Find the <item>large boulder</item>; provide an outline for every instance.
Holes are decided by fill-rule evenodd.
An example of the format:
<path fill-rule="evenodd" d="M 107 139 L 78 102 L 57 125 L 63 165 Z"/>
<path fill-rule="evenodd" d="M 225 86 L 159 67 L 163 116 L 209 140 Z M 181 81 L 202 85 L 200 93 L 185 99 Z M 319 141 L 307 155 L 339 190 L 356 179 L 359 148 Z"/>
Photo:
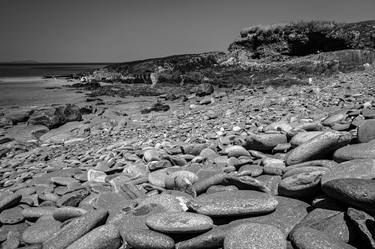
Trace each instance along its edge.
<path fill-rule="evenodd" d="M 212 94 L 214 91 L 214 87 L 209 83 L 203 83 L 199 85 L 192 89 L 192 93 L 193 92 L 198 96 L 204 96 Z"/>
<path fill-rule="evenodd" d="M 29 124 L 36 125 L 45 125 L 50 129 L 58 127 L 68 122 L 74 121 L 78 121 L 82 120 L 82 116 L 80 112 L 80 108 L 78 106 L 71 104 L 67 104 L 65 105 L 61 105 L 48 107 L 35 110 L 31 115 L 28 121 Z"/>
<path fill-rule="evenodd" d="M 34 125 L 18 124 L 9 129 L 6 134 L 5 137 L 15 140 L 18 142 L 26 143 L 26 142 L 38 140 L 41 136 L 48 132 L 49 130 L 46 126 L 42 125 Z"/>

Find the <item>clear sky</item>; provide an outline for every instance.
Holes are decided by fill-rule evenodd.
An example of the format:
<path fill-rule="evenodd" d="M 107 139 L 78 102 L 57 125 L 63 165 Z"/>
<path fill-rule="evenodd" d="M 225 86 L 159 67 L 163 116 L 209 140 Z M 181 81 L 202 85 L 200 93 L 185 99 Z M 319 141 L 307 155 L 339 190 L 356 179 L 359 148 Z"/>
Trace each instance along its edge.
<path fill-rule="evenodd" d="M 117 62 L 176 54 L 191 53 L 219 50 L 226 50 L 230 42 L 237 36 L 242 28 L 253 25 L 317 19 L 343 21 L 348 22 L 375 19 L 375 0 L 189 0 L 0 0 L 0 61 L 9 61 L 30 59 L 42 62 Z"/>

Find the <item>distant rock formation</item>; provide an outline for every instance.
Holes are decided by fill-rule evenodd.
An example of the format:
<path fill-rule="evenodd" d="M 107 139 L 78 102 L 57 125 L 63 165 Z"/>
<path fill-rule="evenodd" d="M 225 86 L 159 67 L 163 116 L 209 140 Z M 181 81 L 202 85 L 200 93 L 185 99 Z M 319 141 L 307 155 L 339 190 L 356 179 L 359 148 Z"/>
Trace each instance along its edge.
<path fill-rule="evenodd" d="M 348 49 L 354 49 L 375 50 L 375 21 L 367 21 L 355 23 L 340 23 L 321 21 L 312 21 L 308 22 L 302 21 L 297 23 L 268 25 L 264 26 L 260 25 L 251 27 L 244 29 L 240 32 L 240 37 L 230 44 L 229 51 L 242 50 L 248 51 L 253 59 L 259 59 L 269 57 L 273 59 L 280 59 L 286 56 L 304 56 L 312 54 Z"/>
<path fill-rule="evenodd" d="M 227 52 L 212 52 L 197 54 L 178 55 L 123 63 L 110 65 L 103 69 L 98 70 L 89 76 L 89 82 L 98 81 L 133 83 L 146 83 L 154 87 L 159 82 L 178 84 L 183 85 L 187 83 L 199 84 L 204 83 L 212 83 L 224 86 L 236 83 L 255 84 L 273 77 L 282 77 L 286 75 L 290 78 L 296 77 L 305 79 L 314 75 L 329 74 L 354 70 L 360 70 L 375 64 L 375 21 L 369 21 L 354 23 L 340 23 L 319 21 L 293 23 L 262 26 L 255 26 L 242 30 L 238 39 L 231 43 Z"/>

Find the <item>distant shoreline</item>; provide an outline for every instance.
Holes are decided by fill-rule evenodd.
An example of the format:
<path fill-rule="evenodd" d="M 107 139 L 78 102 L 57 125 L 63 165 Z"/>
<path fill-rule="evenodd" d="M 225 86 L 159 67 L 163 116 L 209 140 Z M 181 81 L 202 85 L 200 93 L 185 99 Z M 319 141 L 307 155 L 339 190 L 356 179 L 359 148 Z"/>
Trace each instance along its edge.
<path fill-rule="evenodd" d="M 8 66 L 6 65 L 14 66 L 18 66 L 18 65 L 22 66 L 26 66 L 43 65 L 102 65 L 119 64 L 116 62 L 109 62 L 111 63 L 103 62 L 81 62 L 83 63 L 77 62 L 72 62 L 74 63 L 66 62 L 52 62 L 44 63 L 46 62 L 40 63 L 14 63 L 0 62 L 0 65 L 3 66 Z"/>

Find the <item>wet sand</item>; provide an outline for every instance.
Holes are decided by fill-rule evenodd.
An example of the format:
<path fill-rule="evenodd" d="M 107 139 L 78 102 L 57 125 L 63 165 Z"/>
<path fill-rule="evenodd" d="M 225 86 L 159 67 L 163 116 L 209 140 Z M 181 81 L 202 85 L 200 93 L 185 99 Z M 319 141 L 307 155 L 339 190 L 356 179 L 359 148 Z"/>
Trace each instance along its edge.
<path fill-rule="evenodd" d="M 7 108 L 7 107 L 16 106 L 23 107 L 38 106 L 54 104 L 75 103 L 82 101 L 84 93 L 77 93 L 75 89 L 68 89 L 62 85 L 74 84 L 63 79 L 44 79 L 40 77 L 0 77 L 0 107 Z"/>

